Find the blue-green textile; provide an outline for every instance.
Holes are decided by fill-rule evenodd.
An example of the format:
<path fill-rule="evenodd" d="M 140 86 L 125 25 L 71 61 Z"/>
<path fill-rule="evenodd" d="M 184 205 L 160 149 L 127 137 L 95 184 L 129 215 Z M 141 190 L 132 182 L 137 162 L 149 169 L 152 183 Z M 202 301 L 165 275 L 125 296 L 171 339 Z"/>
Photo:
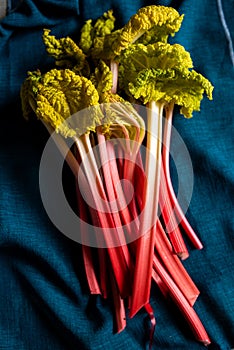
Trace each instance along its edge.
<path fill-rule="evenodd" d="M 215 87 L 213 101 L 203 100 L 200 114 L 196 112 L 193 119 L 187 121 L 178 115 L 174 120 L 174 124 L 186 143 L 192 159 L 195 179 L 192 199 L 187 215 L 189 220 L 204 244 L 204 250 L 197 251 L 190 247 L 190 257 L 184 263 L 201 292 L 195 307 L 212 340 L 209 350 L 230 350 L 234 345 L 234 291 L 233 268 L 234 226 L 233 197 L 234 168 L 233 164 L 234 106 L 234 73 L 228 43 L 215 0 L 160 1 L 120 0 L 116 1 L 87 0 L 83 1 L 73 0 L 17 0 L 8 2 L 8 14 L 0 23 L 0 273 L 0 350 L 75 350 L 120 349 L 137 350 L 146 348 L 148 323 L 145 313 L 141 312 L 133 319 L 129 320 L 125 331 L 117 335 L 112 335 L 112 320 L 111 305 L 98 298 L 90 300 L 85 282 L 80 255 L 80 246 L 64 236 L 53 226 L 44 210 L 39 193 L 38 174 L 40 158 L 48 135 L 38 122 L 24 122 L 21 112 L 19 90 L 28 70 L 40 69 L 46 70 L 52 62 L 46 54 L 41 38 L 42 28 L 51 28 L 56 36 L 69 35 L 78 39 L 78 30 L 85 19 L 96 18 L 110 8 L 114 9 L 119 25 L 124 24 L 139 7 L 149 4 L 171 5 L 186 15 L 181 30 L 173 40 L 182 44 L 190 52 L 194 62 L 195 69 L 210 79 Z M 200 350 L 204 347 L 196 342 L 177 309 L 172 304 L 167 304 L 154 285 L 151 300 L 157 319 L 157 324 L 153 349 Z M 234 39 L 234 0 L 223 0 L 223 8 L 230 35 Z"/>

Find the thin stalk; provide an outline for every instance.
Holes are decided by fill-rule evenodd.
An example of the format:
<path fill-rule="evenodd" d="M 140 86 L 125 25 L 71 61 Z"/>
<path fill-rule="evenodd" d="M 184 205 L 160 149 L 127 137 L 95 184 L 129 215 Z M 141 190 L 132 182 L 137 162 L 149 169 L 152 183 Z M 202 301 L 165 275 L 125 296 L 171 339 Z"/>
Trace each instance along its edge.
<path fill-rule="evenodd" d="M 140 212 L 141 212 L 145 205 L 144 200 L 142 197 L 142 190 L 145 186 L 146 177 L 141 154 L 140 151 L 137 153 L 136 162 L 137 165 L 136 165 L 134 173 L 134 179 L 135 197 L 135 201 L 138 212 L 138 216 Z"/>
<path fill-rule="evenodd" d="M 159 194 L 159 203 L 161 212 L 165 225 L 167 233 L 169 237 L 175 253 L 183 260 L 188 258 L 189 254 L 178 224 L 176 220 L 175 214 L 172 206 L 170 197 L 168 193 L 166 181 L 163 167 L 161 167 L 160 191 Z"/>
<path fill-rule="evenodd" d="M 121 180 L 123 177 L 124 161 L 124 152 L 122 146 L 119 144 L 116 145 L 116 151 L 114 148 L 115 148 L 113 144 L 113 151 L 116 153 L 117 156 L 117 160 L 116 158 L 117 163 L 118 173 Z"/>
<path fill-rule="evenodd" d="M 105 192 L 97 166 L 90 142 L 88 135 L 84 135 L 74 140 L 78 148 L 82 163 L 84 167 L 84 171 L 86 176 L 90 191 L 92 191 L 93 203 L 96 208 L 97 215 L 100 222 L 100 226 L 103 231 L 103 235 L 107 245 L 109 244 L 108 253 L 119 290 L 122 297 L 129 295 L 130 289 L 129 291 L 130 286 L 127 282 L 130 271 L 129 260 L 129 252 L 124 240 L 120 241 L 118 234 L 110 234 L 110 228 L 115 231 L 115 226 L 113 218 L 110 212 L 110 210 Z M 95 183 L 97 185 L 96 189 Z"/>
<path fill-rule="evenodd" d="M 115 94 L 117 92 L 118 82 L 118 63 L 112 60 L 111 60 L 110 64 L 110 68 L 112 73 L 112 83 L 113 81 L 112 86 L 111 93 Z"/>
<path fill-rule="evenodd" d="M 123 179 L 125 180 L 124 185 L 124 192 L 127 193 L 129 192 L 129 186 L 133 185 L 134 179 L 134 174 L 136 167 L 136 159 L 139 152 L 140 146 L 142 140 L 140 140 L 140 131 L 139 124 L 138 126 L 135 120 L 135 124 L 134 126 L 136 130 L 136 138 L 133 142 L 133 146 L 130 151 L 131 152 L 127 151 L 125 153 L 124 165 L 123 170 Z M 132 217 L 135 218 L 137 217 L 137 211 L 135 199 L 129 203 L 130 210 L 132 214 Z"/>
<path fill-rule="evenodd" d="M 88 234 L 87 229 L 87 215 L 89 210 L 91 216 L 92 222 L 94 226 L 94 230 L 101 225 L 97 213 L 95 210 L 90 210 L 83 197 L 80 192 L 77 180 L 76 185 L 78 196 L 78 207 L 81 207 L 79 215 L 80 215 L 82 228 L 81 226 L 82 241 L 87 242 L 87 238 L 86 235 Z M 97 249 L 98 258 L 99 282 L 98 287 L 101 294 L 103 298 L 107 298 L 108 292 L 108 285 L 109 283 L 107 273 L 107 259 L 106 250 L 102 248 Z M 94 292 L 97 287 L 96 282 L 97 279 L 96 274 L 92 273 L 90 265 L 90 261 L 93 262 L 92 258 L 91 253 L 92 248 L 85 244 L 82 244 L 82 248 L 83 256 L 87 279 L 91 294 Z M 85 195 L 89 197 L 89 200 L 93 200 L 91 195 L 90 190 L 87 190 Z M 76 149 L 75 151 L 78 163 L 80 163 L 80 156 Z M 86 188 L 89 188 L 86 182 Z M 97 231 L 95 235 L 98 235 Z M 79 170 L 82 171 L 82 169 Z"/>
<path fill-rule="evenodd" d="M 63 138 L 58 134 L 54 133 L 54 131 L 48 124 L 44 123 L 47 129 L 52 136 L 58 148 L 63 156 L 66 160 L 76 179 L 79 172 L 82 187 L 87 189 L 85 195 L 91 201 L 95 202 L 98 197 L 93 194 L 92 189 L 95 182 L 94 178 L 89 179 L 89 184 L 83 172 L 83 171 L 75 157 L 68 147 Z M 129 294 L 129 290 L 126 286 L 127 284 L 125 279 L 126 267 L 122 253 L 119 248 L 109 248 L 108 252 L 113 268 L 118 287 L 122 295 Z M 106 252 L 103 248 L 98 248 L 100 279 L 100 285 L 101 293 L 105 299 L 107 296 L 107 275 L 106 267 L 107 263 L 106 256 Z M 112 222 L 110 217 L 105 216 L 105 208 L 100 211 L 90 208 L 90 211 L 94 227 L 102 227 L 104 231 L 107 227 L 114 227 L 114 223 Z M 83 160 L 88 151 L 88 147 L 84 147 L 81 140 L 77 139 L 79 154 Z M 95 281 L 90 279 L 94 277 L 90 271 L 87 274 L 89 285 L 94 284 L 90 287 L 94 292 L 99 290 L 95 286 Z M 86 170 L 89 174 L 93 174 L 93 169 L 91 170 L 89 166 Z M 100 209 L 100 205 L 96 201 L 96 208 Z M 87 250 L 85 258 L 89 259 Z M 96 235 L 98 245 L 98 232 Z M 88 261 L 85 267 L 88 268 Z M 87 239 L 84 237 L 86 244 Z M 88 162 L 82 162 L 86 164 Z"/>
<path fill-rule="evenodd" d="M 104 248 L 98 247 L 97 252 L 98 258 L 98 263 L 99 281 L 99 285 L 102 297 L 107 298 L 109 290 L 109 281 L 107 271 L 108 262 L 107 250 Z M 87 205 L 87 211 L 89 210 L 93 226 L 94 226 L 94 232 L 96 233 L 96 237 L 97 239 L 99 235 L 99 232 L 97 232 L 97 227 L 101 227 L 101 224 L 99 216 L 97 211 Z M 83 188 L 86 188 L 85 195 L 85 199 L 87 200 L 87 204 L 93 201 L 92 193 L 91 192 L 86 178 L 83 178 L 86 180 L 81 183 L 86 187 Z M 76 156 L 79 163 L 79 165 L 81 161 L 80 156 L 76 149 Z M 90 242 L 87 242 L 87 238 L 83 234 L 82 237 L 84 239 L 85 245 Z M 96 245 L 98 246 L 98 241 L 96 238 Z M 84 203 L 86 203 L 82 196 L 81 196 Z M 79 171 L 82 171 L 81 167 Z M 78 188 L 78 184 L 77 182 L 77 186 Z"/>
<path fill-rule="evenodd" d="M 200 249 L 204 248 L 201 242 L 189 223 L 182 210 L 177 200 L 173 187 L 171 180 L 170 174 L 169 161 L 169 153 L 171 137 L 172 122 L 173 114 L 173 106 L 171 106 L 166 109 L 166 120 L 164 128 L 164 137 L 163 144 L 162 159 L 168 190 L 173 207 L 180 223 L 188 237 L 193 244 L 195 248 Z"/>
<path fill-rule="evenodd" d="M 128 205 L 127 205 L 124 192 L 120 184 L 120 178 L 117 165 L 115 154 L 114 146 L 112 142 L 107 142 L 106 144 L 110 166 L 110 170 L 112 179 L 113 187 L 114 188 L 118 206 L 122 220 L 123 224 L 125 225 L 129 235 L 132 235 L 132 233 L 137 232 L 139 228 L 139 223 L 137 217 L 138 216 L 134 217 L 135 220 L 130 227 L 129 223 L 130 224 L 132 220 L 132 217 L 130 210 L 131 211 Z M 116 185 L 119 184 L 118 190 L 117 191 Z M 134 201 L 134 196 L 132 200 L 131 202 Z"/>
<path fill-rule="evenodd" d="M 91 249 L 92 248 L 83 243 L 82 248 L 82 252 L 84 261 L 84 265 L 88 284 L 91 294 L 101 294 L 105 299 L 107 296 L 107 276 L 106 265 L 107 267 L 106 258 L 106 251 L 101 248 L 98 249 L 99 263 L 100 285 L 99 285 L 93 264 Z M 76 180 L 79 172 L 81 176 L 82 185 L 87 188 L 87 181 L 80 166 L 78 161 L 73 154 L 64 140 L 59 134 L 55 133 L 53 129 L 47 124 L 43 123 L 52 137 L 53 137 L 55 143 L 62 155 L 66 160 L 67 163 L 75 177 Z M 86 228 L 87 226 L 85 225 L 87 213 L 87 208 L 85 208 L 85 204 L 84 200 L 81 195 L 79 190 L 77 187 L 78 201 L 79 206 L 81 222 L 84 221 L 83 227 L 81 228 L 82 236 L 87 244 L 87 240 L 85 236 Z M 100 221 L 95 211 L 91 211 L 91 214 L 94 225 L 100 226 Z M 91 193 L 86 193 L 87 196 Z"/>
<path fill-rule="evenodd" d="M 113 166 L 111 172 L 110 166 L 109 157 L 107 149 L 105 136 L 97 130 L 97 135 L 99 147 L 99 151 L 106 187 L 107 196 L 112 213 L 117 235 L 124 237 L 125 235 L 122 224 L 117 203 L 115 189 L 114 191 L 115 186 L 112 180 L 115 173 L 115 181 L 119 180 L 117 176 L 117 167 L 114 172 Z M 129 267 L 131 272 L 133 268 L 130 253 L 129 255 L 128 247 L 124 245 L 123 250 L 125 254 L 125 258 Z M 130 283 L 130 278 L 129 281 Z"/>
<path fill-rule="evenodd" d="M 132 301 L 130 312 L 130 317 L 132 317 L 145 305 L 149 303 L 151 283 L 152 270 L 154 249 L 155 239 L 153 227 L 157 220 L 160 176 L 161 150 L 162 117 L 163 109 L 163 105 L 153 102 L 151 102 L 148 107 L 147 120 L 147 148 L 145 169 L 146 179 L 145 186 L 143 190 L 143 195 L 145 206 L 140 222 L 140 228 L 139 228 L 141 236 L 138 241 L 136 255 L 136 264 L 134 274 Z"/>
<path fill-rule="evenodd" d="M 167 299 L 169 296 L 169 292 L 168 288 L 163 281 L 159 275 L 158 275 L 154 269 L 152 269 L 152 277 L 155 283 L 156 283 L 160 290 L 163 296 Z"/>
<path fill-rule="evenodd" d="M 52 136 L 54 141 L 62 156 L 63 156 L 75 177 L 77 180 L 78 171 L 82 171 L 79 166 L 79 164 L 75 157 L 64 140 L 59 134 L 55 133 L 53 129 L 47 123 L 43 122 L 44 125 Z M 102 294 L 97 280 L 96 273 L 94 267 L 91 247 L 82 244 L 82 253 L 84 262 L 84 266 L 88 285 L 91 294 Z M 87 219 L 87 209 L 84 202 L 77 185 L 76 187 L 77 195 L 77 201 L 79 208 L 79 215 L 81 219 L 81 226 L 82 224 L 81 231 L 83 236 L 85 235 L 86 227 L 85 223 Z"/>
<path fill-rule="evenodd" d="M 201 342 L 205 345 L 209 345 L 211 342 L 209 337 L 202 323 L 197 314 L 193 308 L 188 302 L 180 290 L 166 271 L 163 267 L 158 258 L 155 255 L 153 265 L 155 271 L 161 279 L 168 289 L 169 294 L 180 310 L 187 321 L 196 339 Z M 154 273 L 152 276 L 154 277 Z"/>
<path fill-rule="evenodd" d="M 125 193 L 127 194 L 131 191 L 130 186 L 134 186 L 134 174 L 136 166 L 135 167 L 136 159 L 136 154 L 131 154 L 127 153 L 126 156 L 124 160 L 123 171 L 123 178 L 124 182 L 123 187 Z M 134 219 L 134 220 L 138 217 L 138 213 L 136 204 L 135 195 L 134 195 L 132 199 L 128 204 L 132 219 Z"/>
<path fill-rule="evenodd" d="M 169 246 L 166 241 L 168 239 L 164 230 L 159 220 L 155 226 L 155 247 L 157 254 L 160 258 L 164 266 L 177 286 L 186 298 L 191 306 L 195 303 L 199 294 L 200 294 L 198 289 L 187 272 L 179 258 L 174 254 L 172 252 Z"/>
<path fill-rule="evenodd" d="M 82 244 L 82 252 L 85 271 L 86 276 L 88 285 L 89 286 L 89 290 L 91 294 L 102 294 L 101 291 L 97 278 L 94 265 L 93 259 L 92 248 L 89 246 Z M 77 201 L 79 212 L 79 216 L 81 220 L 81 226 L 80 228 L 82 236 L 85 236 L 87 233 L 87 225 L 86 223 L 88 218 L 87 211 L 87 207 L 81 194 L 78 185 L 76 185 L 77 195 Z"/>
<path fill-rule="evenodd" d="M 92 224 L 94 228 L 94 232 L 96 235 L 96 244 L 98 248 L 97 250 L 98 260 L 99 284 L 100 291 L 103 298 L 107 298 L 108 294 L 109 286 L 109 281 L 107 271 L 108 262 L 109 262 L 107 254 L 107 249 L 99 247 L 99 243 L 98 238 L 100 233 L 97 230 L 98 227 L 102 227 L 102 218 L 100 214 L 97 210 L 95 210 L 87 205 L 86 208 L 86 216 L 89 209 L 91 220 L 92 220 Z M 85 199 L 81 196 L 81 201 L 83 201 L 85 206 L 85 200 L 89 203 L 93 201 L 93 197 L 86 179 L 85 177 L 81 184 L 86 187 L 85 195 Z M 85 242 L 81 245 L 88 249 L 89 239 L 90 236 L 87 230 L 86 220 L 81 229 L 82 235 L 82 242 Z M 87 281 L 90 283 L 91 281 Z M 78 182 L 77 185 L 78 188 Z M 87 251 L 84 252 L 87 253 Z M 89 277 L 89 275 L 86 276 Z M 81 218 L 83 221 L 82 217 Z"/>

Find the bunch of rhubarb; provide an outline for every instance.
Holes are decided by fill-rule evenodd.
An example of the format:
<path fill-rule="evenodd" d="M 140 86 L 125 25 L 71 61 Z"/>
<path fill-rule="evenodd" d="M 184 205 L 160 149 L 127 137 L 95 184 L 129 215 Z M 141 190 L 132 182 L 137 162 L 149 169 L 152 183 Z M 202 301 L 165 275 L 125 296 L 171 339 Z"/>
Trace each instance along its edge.
<path fill-rule="evenodd" d="M 140 9 L 124 27 L 115 29 L 115 18 L 111 9 L 96 20 L 88 20 L 81 29 L 79 42 L 75 43 L 70 37 L 57 38 L 51 34 L 49 29 L 44 30 L 43 39 L 48 54 L 55 58 L 55 67 L 44 73 L 39 70 L 29 73 L 21 88 L 22 109 L 26 119 L 34 115 L 43 122 L 64 156 L 74 175 L 74 190 L 77 196 L 77 214 L 80 219 L 81 242 L 84 266 L 90 293 L 100 295 L 104 298 L 112 298 L 115 306 L 116 332 L 122 331 L 126 325 L 126 308 L 131 319 L 143 307 L 151 319 L 150 342 L 151 348 L 156 321 L 150 302 L 151 283 L 155 283 L 166 298 L 172 299 L 185 317 L 197 340 L 206 345 L 210 343 L 209 337 L 193 306 L 199 294 L 199 290 L 183 266 L 182 260 L 190 255 L 183 237 L 185 233 L 197 249 L 202 249 L 202 243 L 190 225 L 176 197 L 170 175 L 170 146 L 174 105 L 180 106 L 180 113 L 189 119 L 194 111 L 199 111 L 204 93 L 211 100 L 213 87 L 207 79 L 194 70 L 190 54 L 179 44 L 170 44 L 167 39 L 180 29 L 183 18 L 174 8 L 152 5 Z M 72 148 L 67 146 L 67 137 L 73 140 Z"/>

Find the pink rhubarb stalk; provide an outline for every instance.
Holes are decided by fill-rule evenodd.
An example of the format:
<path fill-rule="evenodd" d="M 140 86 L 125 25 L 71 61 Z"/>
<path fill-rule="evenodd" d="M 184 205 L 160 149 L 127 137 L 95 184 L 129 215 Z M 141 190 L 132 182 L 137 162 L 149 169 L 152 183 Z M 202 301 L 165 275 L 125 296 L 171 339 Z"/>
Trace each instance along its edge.
<path fill-rule="evenodd" d="M 188 258 L 189 254 L 178 224 L 175 215 L 175 213 L 172 206 L 170 197 L 168 193 L 166 180 L 163 167 L 161 167 L 160 191 L 159 194 L 159 203 L 162 215 L 166 229 L 175 253 L 183 260 Z"/>
<path fill-rule="evenodd" d="M 171 107 L 166 108 L 166 119 L 164 129 L 163 149 L 162 152 L 162 161 L 169 195 L 176 214 L 181 225 L 184 229 L 186 234 L 193 244 L 195 248 L 200 249 L 204 248 L 201 242 L 192 228 L 184 214 L 177 200 L 173 187 L 171 180 L 170 174 L 169 161 L 169 153 L 171 137 L 172 122 L 173 114 L 173 105 L 169 106 Z"/>
<path fill-rule="evenodd" d="M 160 278 L 168 289 L 169 294 L 180 310 L 187 321 L 191 329 L 194 334 L 196 339 L 201 342 L 205 345 L 209 345 L 211 342 L 209 337 L 202 323 L 197 314 L 193 308 L 188 302 L 186 298 L 163 267 L 158 258 L 155 255 L 154 259 L 153 266 L 156 273 Z M 153 278 L 156 275 L 152 274 Z"/>
<path fill-rule="evenodd" d="M 124 242 L 119 240 L 119 237 L 116 230 L 113 218 L 110 212 L 106 195 L 100 176 L 94 156 L 88 135 L 82 135 L 81 137 L 76 139 L 75 141 L 78 148 L 84 170 L 90 190 L 92 193 L 92 197 L 93 203 L 96 208 L 97 217 L 99 224 L 103 231 L 103 238 L 106 242 L 108 249 L 108 253 L 119 290 L 122 297 L 129 295 L 129 284 L 127 283 L 130 271 L 129 260 L 129 254 L 128 249 Z M 113 235 L 113 230 L 116 231 L 116 235 Z M 98 243 L 99 238 L 96 234 Z M 97 183 L 97 188 L 94 187 Z M 96 188 L 99 192 L 97 193 Z"/>
<path fill-rule="evenodd" d="M 158 221 L 155 227 L 155 240 L 156 256 L 159 256 L 165 268 L 177 286 L 186 298 L 190 305 L 194 305 L 195 302 L 199 294 L 199 290 L 198 289 L 187 272 L 179 258 L 173 253 L 169 243 L 165 232 L 159 220 Z"/>
<path fill-rule="evenodd" d="M 147 112 L 147 146 L 145 170 L 146 178 L 145 185 L 142 191 L 143 201 L 145 204 L 140 221 L 140 237 L 137 243 L 136 256 L 136 264 L 134 274 L 132 301 L 130 311 L 130 317 L 132 317 L 145 305 L 149 303 L 151 283 L 154 248 L 155 243 L 154 226 L 157 221 L 160 174 L 161 152 L 161 143 L 162 121 L 163 105 L 155 102 L 150 102 Z"/>

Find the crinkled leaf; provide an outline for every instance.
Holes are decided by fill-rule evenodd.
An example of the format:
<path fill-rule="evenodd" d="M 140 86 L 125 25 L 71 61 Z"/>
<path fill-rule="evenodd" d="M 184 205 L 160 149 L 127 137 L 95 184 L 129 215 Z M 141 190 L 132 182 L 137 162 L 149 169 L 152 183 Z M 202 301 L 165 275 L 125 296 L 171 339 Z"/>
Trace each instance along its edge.
<path fill-rule="evenodd" d="M 81 32 L 79 44 L 80 48 L 82 49 L 85 54 L 87 54 L 92 46 L 93 42 L 93 29 L 92 20 L 90 19 L 85 22 L 81 29 Z"/>
<path fill-rule="evenodd" d="M 101 103 L 103 99 L 105 94 L 105 93 L 110 92 L 110 91 L 112 87 L 112 80 L 113 78 L 112 73 L 110 69 L 103 60 L 100 60 L 98 65 L 95 69 L 95 70 L 94 74 L 90 77 L 90 79 L 96 88 L 99 94 Z"/>
<path fill-rule="evenodd" d="M 127 86 L 128 90 L 125 92 L 132 94 L 136 100 L 141 100 L 145 105 L 149 102 L 154 101 L 160 102 L 164 99 L 167 94 L 165 90 L 165 85 L 167 81 L 170 81 L 175 78 L 175 70 L 166 70 L 151 68 L 153 69 L 143 69 L 138 73 L 133 81 L 129 82 Z"/>
<path fill-rule="evenodd" d="M 34 114 L 36 106 L 35 103 L 35 96 L 37 93 L 38 88 L 37 87 L 41 79 L 41 72 L 39 70 L 32 72 L 28 72 L 28 76 L 23 83 L 20 90 L 21 103 L 23 115 L 25 119 L 29 119 Z"/>
<path fill-rule="evenodd" d="M 63 97 L 61 100 L 61 106 L 67 104 L 70 114 L 72 114 L 80 110 L 93 105 L 98 104 L 99 98 L 98 94 L 94 86 L 91 81 L 86 78 L 76 74 L 72 71 L 68 69 L 62 70 L 52 69 L 44 75 L 41 81 L 43 85 L 43 89 L 49 94 L 52 102 L 54 97 L 58 92 L 58 94 L 63 93 Z"/>
<path fill-rule="evenodd" d="M 70 126 L 64 118 L 62 114 L 58 112 L 46 97 L 40 94 L 39 94 L 37 98 L 37 105 L 36 114 L 38 118 L 47 124 L 48 124 L 58 133 L 59 133 L 66 138 L 67 137 L 73 137 L 76 135 L 76 131 Z"/>
<path fill-rule="evenodd" d="M 113 12 L 114 11 L 110 10 L 106 12 L 105 12 L 101 17 L 97 19 L 93 26 L 92 22 L 93 22 L 91 19 L 87 21 L 84 25 L 81 30 L 81 35 L 79 44 L 83 51 L 87 54 L 89 54 L 94 48 L 98 50 L 99 49 L 100 51 L 100 44 L 103 45 L 103 40 L 105 36 L 110 34 L 114 29 L 115 17 L 113 16 Z"/>
<path fill-rule="evenodd" d="M 176 44 L 172 45 L 167 43 L 159 42 L 147 45 L 139 44 L 135 44 L 131 45 L 126 49 L 124 50 L 119 58 L 120 64 L 125 68 L 125 74 L 128 74 L 128 72 L 133 71 L 139 72 L 141 70 L 145 68 L 152 68 L 169 69 L 173 68 L 178 69 L 185 69 L 193 67 L 193 63 L 189 53 L 185 49 L 182 45 Z"/>
<path fill-rule="evenodd" d="M 137 99 L 142 100 L 145 104 L 151 101 L 155 101 L 163 103 L 174 103 L 181 107 L 181 113 L 188 118 L 192 117 L 192 111 L 200 111 L 200 104 L 205 92 L 209 99 L 212 99 L 212 93 L 213 87 L 209 81 L 200 74 L 194 71 L 180 71 L 172 69 L 165 70 L 155 69 L 145 69 L 138 74 L 134 82 L 129 82 L 129 92 Z"/>
<path fill-rule="evenodd" d="M 114 30 L 115 18 L 113 15 L 113 10 L 110 10 L 106 12 L 99 18 L 98 18 L 94 25 L 94 37 L 98 37 L 96 36 L 102 37 L 106 35 L 111 33 Z"/>
<path fill-rule="evenodd" d="M 168 35 L 173 35 L 180 29 L 181 23 L 183 19 L 183 15 L 180 15 L 174 8 L 170 7 L 152 5 L 141 8 L 136 14 L 132 16 L 128 22 L 122 29 L 120 34 L 117 39 L 113 44 L 112 51 L 118 56 L 122 50 L 126 48 L 131 44 L 135 42 L 146 32 L 150 30 L 153 30 L 158 33 L 156 40 L 166 42 Z"/>
<path fill-rule="evenodd" d="M 96 126 L 100 124 L 102 115 L 100 111 L 94 109 L 90 112 L 86 109 L 99 103 L 99 98 L 98 93 L 91 81 L 84 77 L 82 77 L 67 69 L 63 70 L 52 69 L 43 76 L 38 86 L 37 101 L 37 107 L 36 112 L 37 116 L 52 126 L 57 132 L 61 132 L 65 137 L 73 135 L 75 131 L 80 135 L 85 132 L 94 131 Z M 63 128 L 64 121 L 72 115 L 81 110 L 85 110 L 84 113 L 77 114 L 78 119 L 73 119 L 69 121 L 69 125 L 65 123 Z M 69 133 L 67 128 L 70 128 Z"/>
<path fill-rule="evenodd" d="M 200 111 L 200 105 L 205 93 L 209 99 L 212 100 L 213 87 L 209 80 L 200 74 L 193 70 L 192 69 L 186 77 L 182 77 L 181 87 L 182 87 L 179 92 L 177 87 L 177 89 L 173 89 L 173 87 L 168 86 L 169 94 L 172 95 L 172 101 L 176 104 L 181 107 L 180 111 L 184 116 L 188 118 L 192 117 L 193 111 Z"/>
<path fill-rule="evenodd" d="M 192 68 L 193 64 L 190 55 L 184 48 L 184 47 L 178 44 L 171 45 L 167 43 L 158 42 L 156 43 L 147 45 L 139 44 L 133 44 L 123 51 L 119 58 L 120 63 L 119 66 L 119 84 L 120 88 L 125 90 L 125 91 L 129 96 L 129 90 L 128 86 L 129 82 L 134 82 L 141 71 L 144 71 L 143 76 L 148 73 L 144 70 L 152 69 L 156 70 L 162 74 L 164 73 L 160 71 L 175 69 L 182 70 Z M 170 73 L 167 72 L 164 74 L 168 75 Z M 152 95 L 152 91 L 150 95 L 148 91 L 149 96 Z M 140 79 L 141 75 L 137 78 Z M 151 88 L 148 86 L 148 90 Z M 145 86 L 144 89 L 147 89 Z"/>
<path fill-rule="evenodd" d="M 102 37 L 95 37 L 93 43 L 93 47 L 91 51 L 91 55 L 93 59 L 98 59 L 109 60 L 114 59 L 116 55 L 114 51 L 113 50 L 114 43 L 117 41 L 119 36 L 121 32 L 120 28 L 119 30 L 115 30 L 115 31 Z"/>
<path fill-rule="evenodd" d="M 120 81 L 120 85 L 128 95 L 132 95 L 135 99 L 139 99 L 145 104 L 152 101 L 156 101 L 165 103 L 172 102 L 182 107 L 181 112 L 187 117 L 191 117 L 193 109 L 197 111 L 200 109 L 200 103 L 205 92 L 210 99 L 212 96 L 212 86 L 210 82 L 200 74 L 190 70 L 193 65 L 190 55 L 181 45 L 177 44 L 171 45 L 167 43 L 158 42 L 154 44 L 150 44 L 146 46 L 142 44 L 137 44 L 129 46 L 120 56 L 120 65 L 119 69 Z"/>
<path fill-rule="evenodd" d="M 86 57 L 84 53 L 73 40 L 69 37 L 62 38 L 58 39 L 54 36 L 49 34 L 52 32 L 48 29 L 44 29 L 43 38 L 44 43 L 47 51 L 50 56 L 54 57 L 56 61 L 56 65 L 60 67 L 72 69 L 78 72 L 83 70 L 87 64 Z"/>

